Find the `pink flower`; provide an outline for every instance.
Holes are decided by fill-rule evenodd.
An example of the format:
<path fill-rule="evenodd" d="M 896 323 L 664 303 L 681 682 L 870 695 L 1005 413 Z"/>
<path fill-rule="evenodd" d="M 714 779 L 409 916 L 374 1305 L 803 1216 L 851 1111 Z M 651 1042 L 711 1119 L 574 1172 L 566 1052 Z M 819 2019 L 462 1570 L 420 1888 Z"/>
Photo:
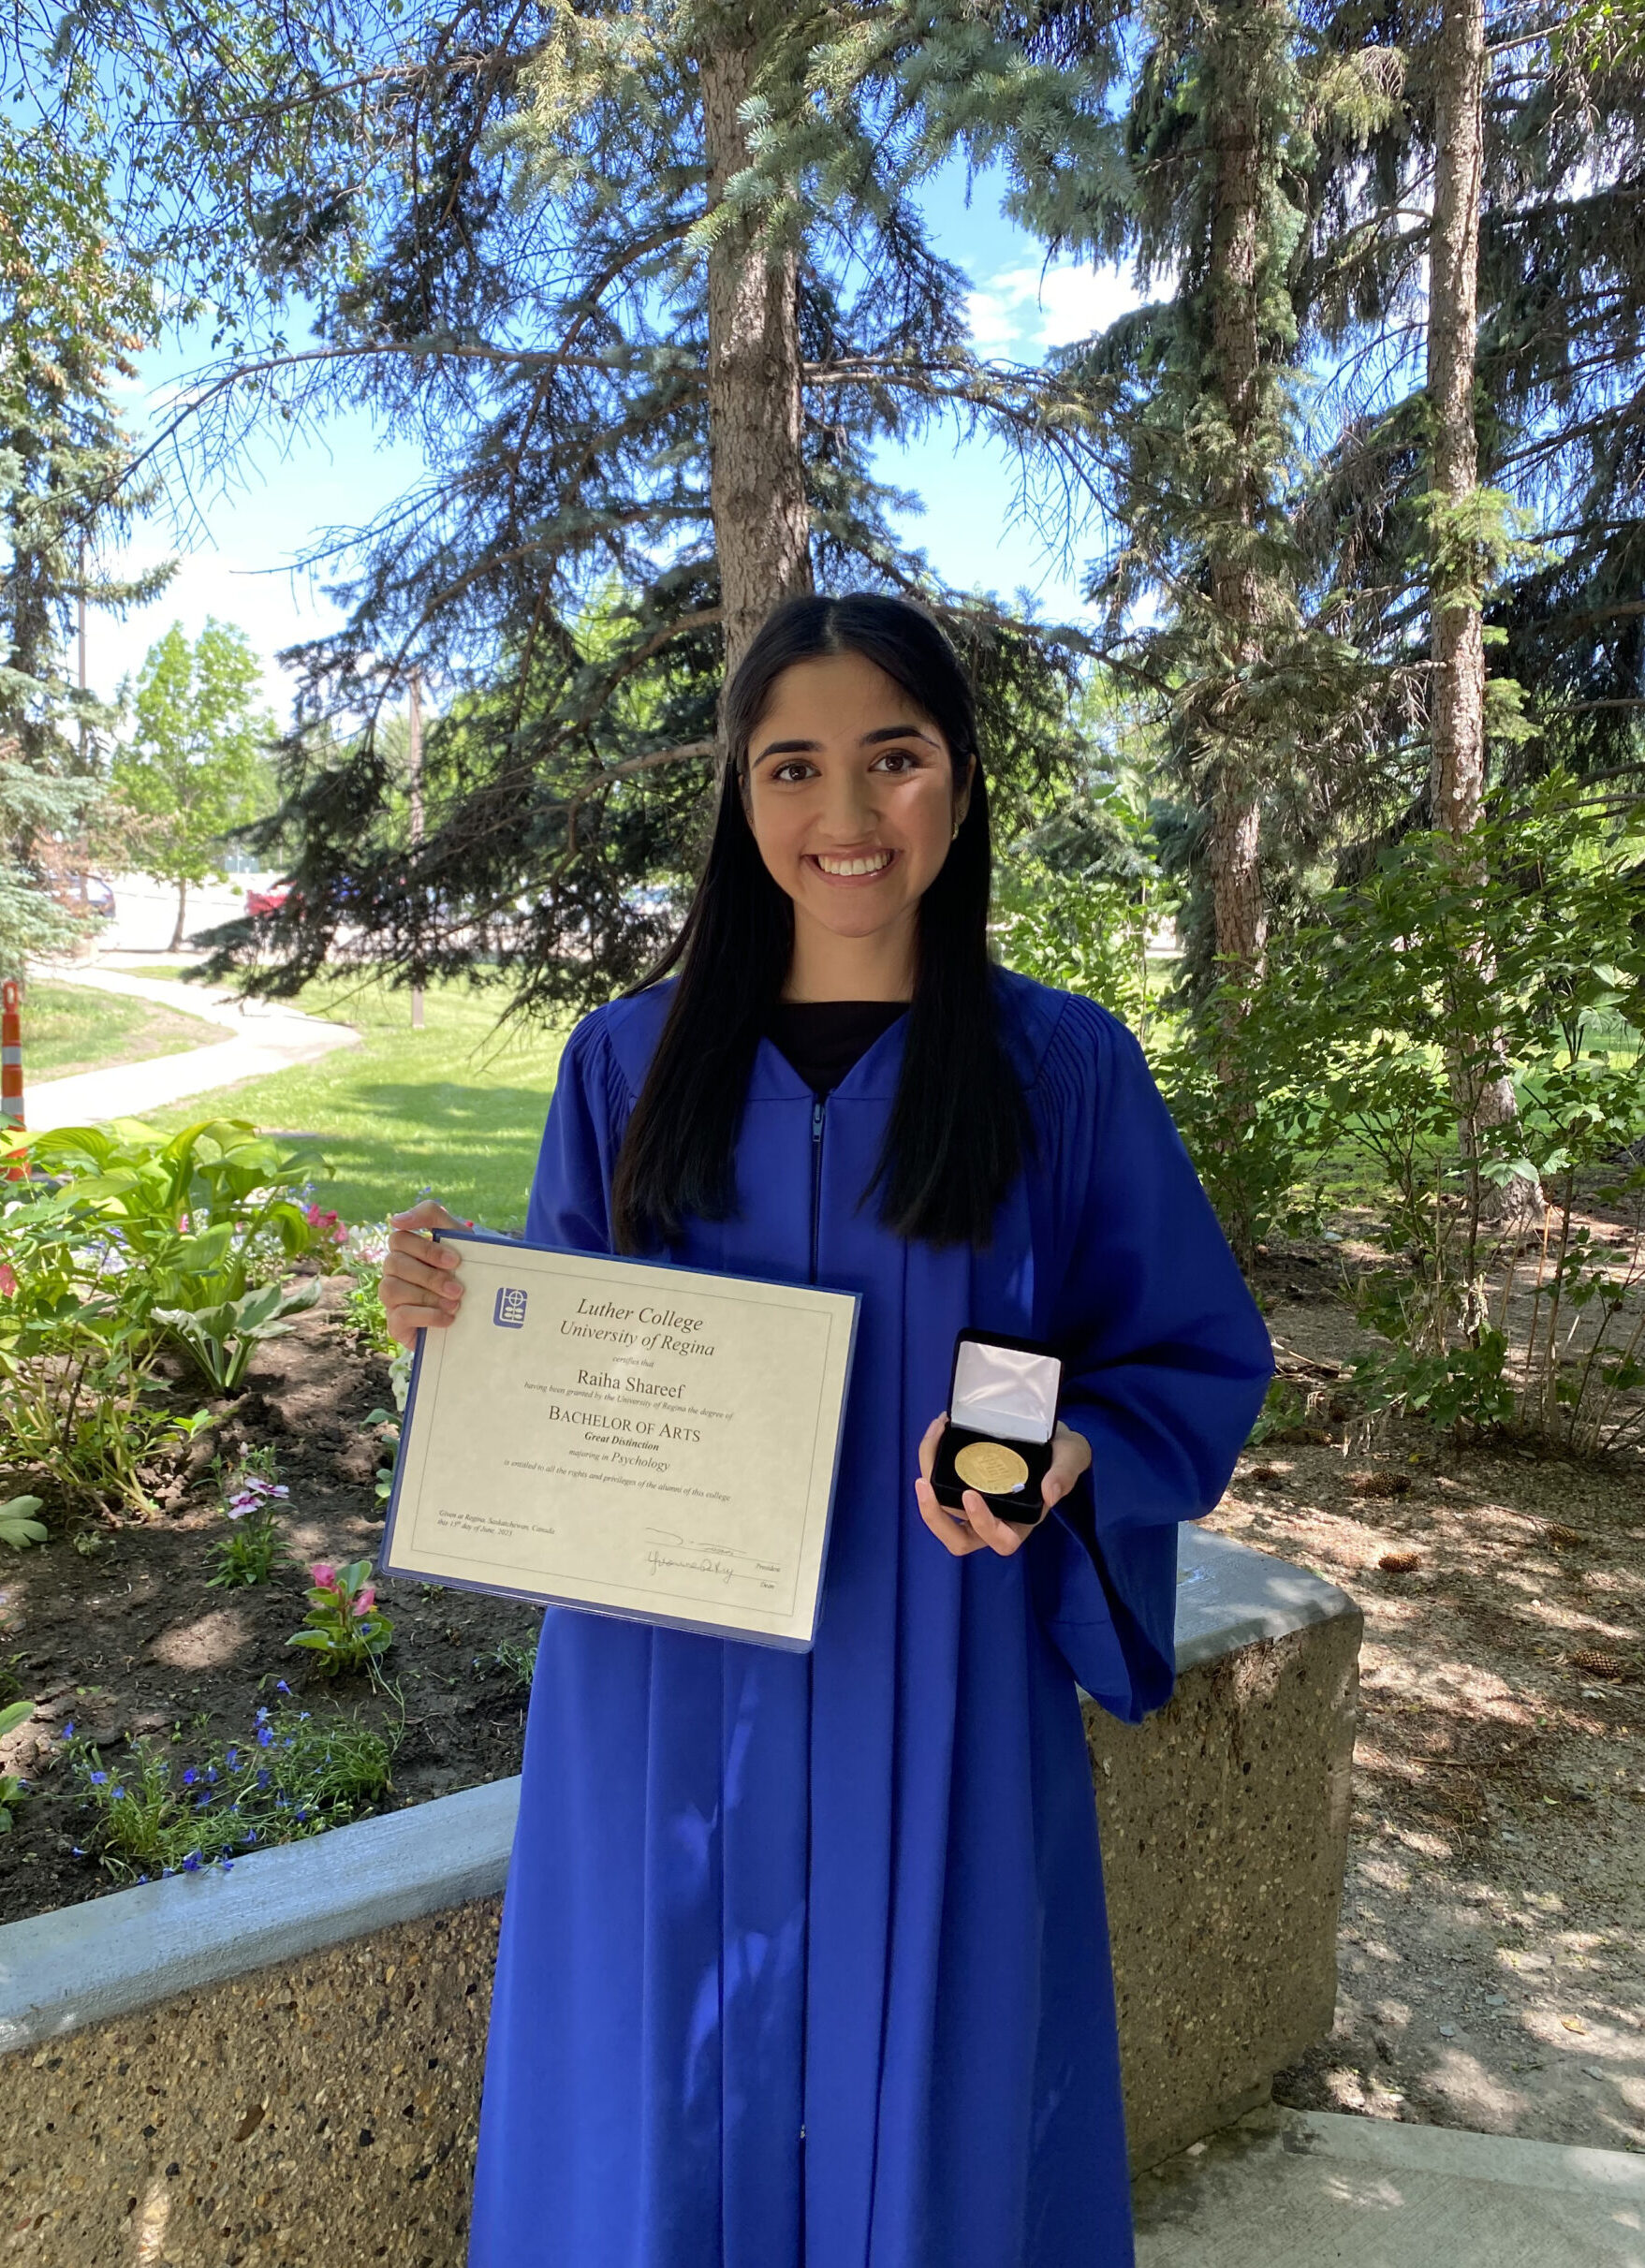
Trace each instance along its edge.
<path fill-rule="evenodd" d="M 9 1263 L 0 1262 L 0 1295 L 10 1297 L 16 1295 L 18 1288 L 17 1279 Z"/>
<path fill-rule="evenodd" d="M 355 1599 L 353 1610 L 356 1616 L 363 1617 L 369 1614 L 375 1605 L 375 1587 L 368 1584 L 362 1588 Z"/>
<path fill-rule="evenodd" d="M 337 1569 L 331 1562 L 316 1562 L 312 1565 L 310 1571 L 312 1583 L 315 1588 L 329 1589 L 336 1588 Z"/>

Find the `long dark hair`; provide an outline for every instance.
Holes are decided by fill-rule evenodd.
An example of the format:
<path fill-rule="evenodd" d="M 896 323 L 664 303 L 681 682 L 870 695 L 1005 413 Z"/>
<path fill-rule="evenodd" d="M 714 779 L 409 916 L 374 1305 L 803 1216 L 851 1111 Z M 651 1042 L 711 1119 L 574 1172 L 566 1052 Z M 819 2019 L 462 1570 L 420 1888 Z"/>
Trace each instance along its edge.
<path fill-rule="evenodd" d="M 943 866 L 918 903 L 916 976 L 898 1090 L 875 1176 L 882 1222 L 901 1235 L 938 1243 L 989 1243 L 996 1208 L 1020 1165 L 1028 1134 L 1022 1090 L 1000 1038 L 987 942 L 991 857 L 988 810 L 971 691 L 947 637 L 929 616 L 899 599 L 868 593 L 792 599 L 763 622 L 727 691 L 727 757 L 707 862 L 682 930 L 644 984 L 678 971 L 673 999 L 618 1158 L 612 1195 L 617 1249 L 631 1253 L 675 1240 L 688 1216 L 724 1220 L 736 1207 L 734 1151 L 758 1039 L 786 978 L 793 944 L 793 904 L 765 867 L 745 813 L 748 745 L 781 673 L 806 659 L 856 652 L 892 679 L 941 730 L 952 755 L 956 797 L 975 758 L 968 806 Z"/>

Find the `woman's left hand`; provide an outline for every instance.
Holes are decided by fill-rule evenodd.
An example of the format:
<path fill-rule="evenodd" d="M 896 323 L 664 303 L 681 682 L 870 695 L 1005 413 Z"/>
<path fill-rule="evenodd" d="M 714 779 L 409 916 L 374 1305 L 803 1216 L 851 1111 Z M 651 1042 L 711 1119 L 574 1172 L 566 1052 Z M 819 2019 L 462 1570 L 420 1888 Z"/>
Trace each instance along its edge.
<path fill-rule="evenodd" d="M 917 1499 L 923 1521 L 953 1555 L 962 1557 L 987 1546 L 1002 1556 L 1013 1555 L 1034 1530 L 1030 1528 L 1019 1528 L 994 1515 L 981 1493 L 968 1488 L 963 1494 L 963 1513 L 953 1513 L 938 1501 L 931 1483 L 936 1446 L 947 1420 L 946 1412 L 932 1422 L 919 1446 L 919 1475 L 915 1484 Z M 1090 1446 L 1085 1437 L 1059 1422 L 1054 1431 L 1052 1459 L 1041 1490 L 1044 1508 L 1041 1517 L 1067 1495 L 1093 1460 Z"/>

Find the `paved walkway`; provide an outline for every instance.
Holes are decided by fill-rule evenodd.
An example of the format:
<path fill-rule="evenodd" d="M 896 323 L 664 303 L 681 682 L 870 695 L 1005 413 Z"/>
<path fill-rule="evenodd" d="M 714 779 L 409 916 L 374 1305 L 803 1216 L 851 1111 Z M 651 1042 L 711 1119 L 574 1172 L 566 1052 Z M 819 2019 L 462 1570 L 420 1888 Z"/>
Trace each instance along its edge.
<path fill-rule="evenodd" d="M 278 1002 L 242 1002 L 231 992 L 142 977 L 123 971 L 92 966 L 53 967 L 48 972 L 53 983 L 71 983 L 177 1009 L 228 1029 L 234 1036 L 184 1052 L 36 1083 L 28 1080 L 26 1024 L 24 1034 L 24 1115 L 29 1131 L 42 1131 L 123 1117 L 136 1117 L 198 1093 L 318 1060 L 337 1047 L 360 1044 L 354 1029 L 311 1017 Z"/>
<path fill-rule="evenodd" d="M 1137 2188 L 1138 2268 L 1645 2268 L 1645 2156 L 1522 2141 L 1440 2128 L 1269 2107 L 1142 2177 Z"/>

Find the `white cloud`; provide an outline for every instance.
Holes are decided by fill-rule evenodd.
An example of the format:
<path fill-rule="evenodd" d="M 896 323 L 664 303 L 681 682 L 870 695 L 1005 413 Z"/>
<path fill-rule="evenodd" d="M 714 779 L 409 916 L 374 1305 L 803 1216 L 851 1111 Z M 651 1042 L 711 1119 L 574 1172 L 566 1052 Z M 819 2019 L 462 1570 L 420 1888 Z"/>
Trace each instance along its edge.
<path fill-rule="evenodd" d="M 1025 358 L 1088 337 L 1142 301 L 1127 273 L 1113 263 L 1094 267 L 1065 263 L 1013 267 L 997 272 L 967 296 L 966 312 L 975 344 L 982 353 Z"/>

